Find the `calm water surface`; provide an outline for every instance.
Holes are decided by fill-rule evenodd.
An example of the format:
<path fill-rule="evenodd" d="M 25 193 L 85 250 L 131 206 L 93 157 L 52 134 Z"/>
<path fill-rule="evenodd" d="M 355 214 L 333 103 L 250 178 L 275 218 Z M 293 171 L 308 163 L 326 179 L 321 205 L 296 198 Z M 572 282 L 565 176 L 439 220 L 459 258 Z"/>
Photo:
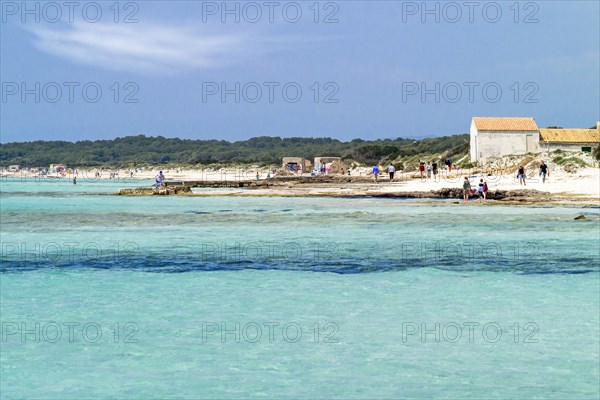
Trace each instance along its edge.
<path fill-rule="evenodd" d="M 117 189 L 151 182 L 27 182 L 4 179 L 0 185 L 2 261 L 0 283 L 2 333 L 0 391 L 3 398 L 399 398 L 599 398 L 600 304 L 600 212 L 599 208 L 466 206 L 443 202 L 433 205 L 389 199 L 125 197 L 111 196 Z M 586 221 L 572 220 L 583 213 Z"/>

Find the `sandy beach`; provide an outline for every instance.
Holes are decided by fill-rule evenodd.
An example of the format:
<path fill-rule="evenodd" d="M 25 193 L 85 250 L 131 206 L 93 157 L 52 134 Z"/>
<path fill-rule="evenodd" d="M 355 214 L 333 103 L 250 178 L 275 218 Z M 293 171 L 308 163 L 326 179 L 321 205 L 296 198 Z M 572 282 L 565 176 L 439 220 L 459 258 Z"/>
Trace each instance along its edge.
<path fill-rule="evenodd" d="M 448 198 L 460 199 L 460 195 L 464 176 L 469 176 L 473 189 L 482 178 L 489 184 L 489 204 L 496 203 L 564 205 L 600 206 L 600 170 L 596 168 L 585 168 L 574 174 L 558 170 L 544 183 L 538 175 L 526 180 L 526 185 L 521 185 L 512 174 L 499 175 L 465 174 L 465 171 L 454 171 L 450 174 L 444 173 L 437 179 L 422 179 L 413 173 L 401 174 L 392 181 L 386 176 L 380 176 L 376 183 L 372 176 L 358 174 L 347 176 L 332 175 L 312 177 L 308 176 L 277 176 L 267 179 L 259 175 L 260 179 L 235 181 L 227 179 L 218 179 L 222 174 L 204 175 L 188 171 L 175 174 L 173 179 L 166 178 L 168 183 L 177 185 L 180 181 L 184 182 L 203 181 L 189 193 L 183 194 L 195 196 L 250 196 L 254 197 L 269 196 L 292 197 L 391 197 L 427 199 Z M 233 176 L 233 171 L 229 171 L 222 176 Z M 136 194 L 152 194 L 151 190 Z M 244 187 L 235 187 L 242 182 Z M 477 196 L 472 196 L 471 201 L 475 200 Z M 210 186 L 210 190 L 205 189 Z"/>
<path fill-rule="evenodd" d="M 394 181 L 390 181 L 387 174 L 380 175 L 376 183 L 368 168 L 351 169 L 351 176 L 331 175 L 312 177 L 308 173 L 303 176 L 276 174 L 267 179 L 268 169 L 253 167 L 235 169 L 163 169 L 167 182 L 184 182 L 203 181 L 232 186 L 237 182 L 247 182 L 252 188 L 218 187 L 210 190 L 194 189 L 192 195 L 205 196 L 289 196 L 300 197 L 325 196 L 329 197 L 352 196 L 362 197 L 371 196 L 428 197 L 427 193 L 444 189 L 461 188 L 464 176 L 469 176 L 472 186 L 476 187 L 480 179 L 487 181 L 491 194 L 495 191 L 536 191 L 553 195 L 546 200 L 558 199 L 562 202 L 570 199 L 592 205 L 600 205 L 600 168 L 582 168 L 572 174 L 559 168 L 551 169 L 551 175 L 543 183 L 540 176 L 530 173 L 525 186 L 520 185 L 514 174 L 490 175 L 464 170 L 448 172 L 443 170 L 436 179 L 421 179 L 417 172 L 403 173 L 397 174 Z M 153 180 L 159 170 L 136 171 L 132 177 L 130 171 L 118 171 L 115 181 L 131 183 L 130 188 L 138 188 L 149 187 L 141 181 Z M 87 182 L 102 180 L 109 180 L 110 172 L 103 170 L 101 178 L 94 178 L 96 170 L 80 170 L 78 174 L 78 183 L 83 185 Z M 3 177 L 19 177 L 23 179 L 53 179 L 37 177 L 33 172 L 8 173 L 4 172 Z M 255 179 L 258 171 L 259 179 Z M 70 179 L 66 177 L 59 179 Z"/>

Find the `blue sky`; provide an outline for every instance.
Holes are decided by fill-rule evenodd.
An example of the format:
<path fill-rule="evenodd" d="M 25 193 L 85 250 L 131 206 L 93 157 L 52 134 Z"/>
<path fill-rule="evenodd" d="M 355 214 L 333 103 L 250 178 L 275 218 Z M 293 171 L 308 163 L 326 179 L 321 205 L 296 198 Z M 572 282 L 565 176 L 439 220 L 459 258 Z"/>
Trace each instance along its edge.
<path fill-rule="evenodd" d="M 309 2 L 227 2 L 232 13 L 223 15 L 223 2 L 171 1 L 120 2 L 117 16 L 113 1 L 81 2 L 71 10 L 61 2 L 28 2 L 29 14 L 22 3 L 2 1 L 0 43 L 2 91 L 0 125 L 1 141 L 105 139 L 140 134 L 187 138 L 241 140 L 255 136 L 362 138 L 428 137 L 468 132 L 471 116 L 534 116 L 539 126 L 590 127 L 600 118 L 600 2 L 592 1 L 486 2 L 440 2 L 424 2 L 364 1 Z M 231 92 L 221 98 L 223 88 Z"/>

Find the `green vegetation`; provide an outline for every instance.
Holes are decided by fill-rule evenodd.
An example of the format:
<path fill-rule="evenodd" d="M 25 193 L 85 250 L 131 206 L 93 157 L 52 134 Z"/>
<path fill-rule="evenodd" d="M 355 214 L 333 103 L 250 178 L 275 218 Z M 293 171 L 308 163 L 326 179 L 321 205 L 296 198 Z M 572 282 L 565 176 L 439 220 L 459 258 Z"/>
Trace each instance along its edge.
<path fill-rule="evenodd" d="M 583 160 L 579 158 L 574 156 L 568 157 L 563 157 L 562 155 L 558 155 L 552 159 L 553 162 L 558 165 L 564 166 L 569 164 L 576 165 L 580 167 L 588 167 L 587 163 Z"/>
<path fill-rule="evenodd" d="M 358 139 L 347 142 L 329 138 L 300 138 L 256 137 L 244 141 L 230 142 L 222 140 L 184 140 L 176 138 L 132 136 L 107 140 L 68 142 L 64 141 L 49 141 L 17 142 L 0 144 L 0 166 L 16 164 L 26 167 L 43 167 L 53 163 L 61 163 L 71 166 L 81 167 L 112 166 L 135 166 L 168 164 L 181 165 L 231 164 L 236 163 L 279 164 L 283 156 L 300 156 L 311 160 L 317 156 L 339 156 L 345 159 L 368 165 L 377 162 L 387 162 L 422 158 L 428 160 L 437 155 L 449 156 L 456 160 L 469 152 L 469 136 L 464 134 L 418 140 L 401 138 L 369 141 Z"/>

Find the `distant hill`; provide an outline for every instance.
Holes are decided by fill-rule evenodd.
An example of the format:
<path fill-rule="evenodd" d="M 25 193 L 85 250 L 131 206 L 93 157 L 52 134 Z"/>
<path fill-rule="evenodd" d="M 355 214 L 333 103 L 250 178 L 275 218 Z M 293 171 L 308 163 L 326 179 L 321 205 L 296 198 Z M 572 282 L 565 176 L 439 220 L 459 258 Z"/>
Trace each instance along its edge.
<path fill-rule="evenodd" d="M 55 162 L 77 167 L 155 165 L 165 164 L 192 165 L 247 163 L 264 164 L 279 164 L 282 157 L 289 156 L 304 157 L 311 160 L 317 156 L 338 156 L 364 164 L 406 159 L 418 159 L 420 155 L 452 156 L 455 161 L 469 153 L 469 136 L 465 134 L 418 140 L 401 138 L 369 141 L 358 139 L 346 142 L 329 138 L 302 138 L 256 137 L 244 141 L 230 142 L 222 140 L 193 140 L 161 137 L 131 136 L 109 140 L 85 141 L 72 142 L 64 141 L 50 141 L 16 142 L 0 144 L 0 167 L 15 164 L 27 167 L 43 167 Z"/>

